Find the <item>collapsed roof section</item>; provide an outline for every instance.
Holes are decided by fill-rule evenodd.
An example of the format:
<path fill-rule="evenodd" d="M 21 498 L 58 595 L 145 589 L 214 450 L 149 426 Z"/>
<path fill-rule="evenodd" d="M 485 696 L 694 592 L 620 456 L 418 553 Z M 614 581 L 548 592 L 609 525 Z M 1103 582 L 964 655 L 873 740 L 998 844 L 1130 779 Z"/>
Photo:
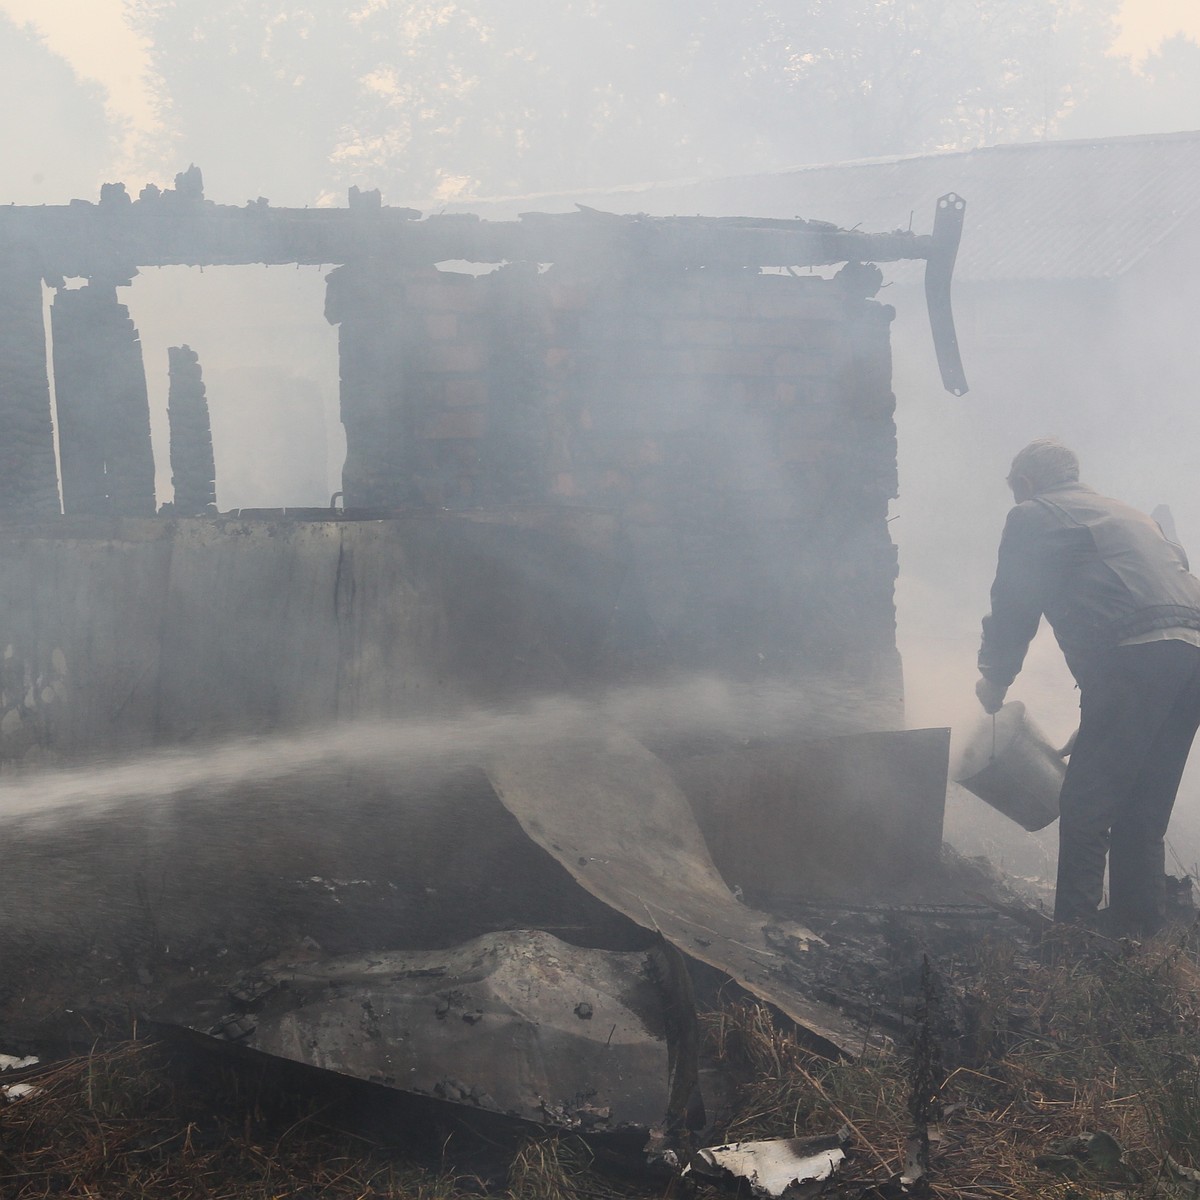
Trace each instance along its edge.
<path fill-rule="evenodd" d="M 142 266 L 323 265 L 384 261 L 403 267 L 450 261 L 567 263 L 636 261 L 644 267 L 739 269 L 815 267 L 854 263 L 924 260 L 935 342 L 946 388 L 960 395 L 966 390 L 949 311 L 949 284 L 962 227 L 963 201 L 952 193 L 939 199 L 933 234 L 906 232 L 868 233 L 819 220 L 789 219 L 620 216 L 581 206 L 571 214 L 524 213 L 515 221 L 486 221 L 468 213 L 424 216 L 414 209 L 383 207 L 378 193 L 351 189 L 348 208 L 275 209 L 263 198 L 240 207 L 205 201 L 199 171 L 194 167 L 176 177 L 175 189 L 144 188 L 135 202 L 122 184 L 105 184 L 99 204 L 76 200 L 65 206 L 10 206 L 0 210 L 0 271 L 12 264 L 37 273 L 54 286 L 71 277 L 109 284 L 128 283 Z"/>
<path fill-rule="evenodd" d="M 241 207 L 217 204 L 186 192 L 144 192 L 136 202 L 119 185 L 97 204 L 77 200 L 66 206 L 0 208 L 0 255 L 37 262 L 44 277 L 117 278 L 143 266 L 282 264 L 323 265 L 381 259 L 416 266 L 450 260 L 490 263 L 508 261 L 555 262 L 633 252 L 679 266 L 769 267 L 834 265 L 839 263 L 931 258 L 937 236 L 900 231 L 878 234 L 842 229 L 826 221 L 735 218 L 617 216 L 582 207 L 573 214 L 525 213 L 517 221 L 487 221 L 461 214 L 423 216 L 416 210 L 355 201 L 349 208 L 275 209 L 264 200 Z"/>

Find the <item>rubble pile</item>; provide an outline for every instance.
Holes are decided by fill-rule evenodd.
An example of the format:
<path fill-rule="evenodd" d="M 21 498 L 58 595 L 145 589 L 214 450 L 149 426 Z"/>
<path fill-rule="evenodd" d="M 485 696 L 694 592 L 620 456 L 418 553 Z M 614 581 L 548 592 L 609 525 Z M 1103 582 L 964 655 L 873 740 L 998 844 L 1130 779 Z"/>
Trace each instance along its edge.
<path fill-rule="evenodd" d="M 446 1092 L 419 1099 L 374 1084 L 160 1031 L 65 1060 L 30 1064 L 13 1045 L 3 1083 L 25 1085 L 0 1108 L 0 1193 L 26 1200 L 88 1186 L 108 1196 L 508 1196 L 728 1196 L 740 1187 L 755 1195 L 869 1197 L 1191 1196 L 1200 1160 L 1200 935 L 1192 925 L 1145 945 L 1029 928 L 997 915 L 909 907 L 837 913 L 812 924 L 825 943 L 814 978 L 853 980 L 878 1017 L 860 1053 L 831 1059 L 815 1054 L 780 1010 L 733 987 L 700 1015 L 700 1063 L 708 1108 L 700 1127 L 652 1133 L 646 1152 L 606 1135 L 602 1121 L 556 1127 L 553 1113 L 506 1118 Z M 525 943 L 525 953 L 557 944 L 544 936 Z M 575 1012 L 584 1036 L 604 1040 Z M 439 981 L 426 975 L 420 985 L 433 995 Z"/>

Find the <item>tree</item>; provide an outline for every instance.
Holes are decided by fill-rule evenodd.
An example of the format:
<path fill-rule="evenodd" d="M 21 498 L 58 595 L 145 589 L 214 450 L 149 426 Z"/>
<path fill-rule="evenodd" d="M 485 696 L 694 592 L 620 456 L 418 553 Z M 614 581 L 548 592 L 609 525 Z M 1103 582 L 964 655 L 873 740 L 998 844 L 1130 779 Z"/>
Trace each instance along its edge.
<path fill-rule="evenodd" d="M 1108 65 L 1101 86 L 1096 87 L 1086 101 L 1063 122 L 1063 132 L 1070 136 L 1089 137 L 1102 135 L 1141 134 L 1200 129 L 1200 44 L 1180 33 L 1167 38 L 1138 65 L 1127 59 L 1114 59 Z"/>
<path fill-rule="evenodd" d="M 166 122 L 174 129 L 177 159 L 200 162 L 215 187 L 299 204 L 352 183 L 383 187 L 393 201 L 600 186 L 689 175 L 767 169 L 798 161 L 895 153 L 1047 133 L 1078 88 L 1085 64 L 1111 40 L 1112 0 L 656 0 L 363 0 L 126 0 L 137 29 L 151 40 Z"/>
<path fill-rule="evenodd" d="M 64 59 L 51 52 L 38 34 L 0 14 L 0 110 L 4 115 L 4 153 L 0 161 L 0 201 L 14 204 L 59 203 L 70 197 L 96 198 L 103 174 L 116 151 L 118 131 L 105 114 L 103 88 L 82 82 Z"/>
<path fill-rule="evenodd" d="M 942 148 L 962 148 L 1049 135 L 1086 83 L 1088 73 L 1113 39 L 1116 0 L 831 0 L 812 0 L 798 15 L 780 19 L 774 38 L 777 68 L 796 104 L 819 131 L 816 157 L 837 159 L 902 154 Z"/>

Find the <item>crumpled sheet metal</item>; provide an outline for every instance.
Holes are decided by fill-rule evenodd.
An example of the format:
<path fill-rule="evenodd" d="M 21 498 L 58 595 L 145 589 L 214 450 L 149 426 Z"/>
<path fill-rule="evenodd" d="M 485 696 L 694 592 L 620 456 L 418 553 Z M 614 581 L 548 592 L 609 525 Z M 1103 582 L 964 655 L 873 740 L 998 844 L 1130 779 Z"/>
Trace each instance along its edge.
<path fill-rule="evenodd" d="M 385 952 L 269 964 L 231 990 L 235 1011 L 189 1018 L 190 1026 L 261 1052 L 403 1090 L 563 1128 L 602 1132 L 661 1125 L 668 1116 L 675 1046 L 668 1045 L 668 1026 L 680 1007 L 671 989 L 670 949 L 618 953 L 572 946 L 540 930 L 495 932 L 446 950 Z"/>
<path fill-rule="evenodd" d="M 683 1174 L 716 1180 L 744 1180 L 755 1197 L 781 1197 L 803 1184 L 819 1182 L 830 1178 L 845 1158 L 846 1131 L 827 1137 L 740 1142 L 702 1149 L 697 1152 Z"/>
<path fill-rule="evenodd" d="M 586 890 L 642 926 L 658 932 L 687 955 L 723 971 L 756 996 L 776 1006 L 808 1033 L 811 1047 L 834 1058 L 860 1053 L 865 1032 L 834 1008 L 803 996 L 784 974 L 785 956 L 769 944 L 766 931 L 800 949 L 822 939 L 802 926 L 778 920 L 739 903 L 718 873 L 688 802 L 664 762 L 634 738 L 616 729 L 603 729 L 591 737 L 523 747 L 498 755 L 484 767 L 498 796 L 533 840 L 555 857 Z"/>

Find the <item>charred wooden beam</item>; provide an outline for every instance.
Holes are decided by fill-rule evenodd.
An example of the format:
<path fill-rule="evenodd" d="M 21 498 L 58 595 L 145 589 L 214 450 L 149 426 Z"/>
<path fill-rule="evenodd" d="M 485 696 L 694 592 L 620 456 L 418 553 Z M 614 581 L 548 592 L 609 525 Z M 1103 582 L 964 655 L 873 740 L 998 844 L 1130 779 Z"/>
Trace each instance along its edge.
<path fill-rule="evenodd" d="M 44 517 L 60 512 L 46 359 L 42 288 L 37 267 L 27 258 L 0 257 L 0 452 L 0 514 Z"/>
<path fill-rule="evenodd" d="M 877 234 L 843 230 L 825 222 L 675 217 L 616 216 L 584 209 L 567 215 L 525 214 L 517 221 L 489 222 L 470 215 L 437 215 L 420 219 L 414 210 L 362 206 L 344 209 L 272 209 L 263 202 L 238 209 L 167 192 L 133 202 L 0 208 L 0 255 L 18 252 L 35 260 L 45 278 L 81 277 L 119 281 L 148 266 L 269 264 L 329 265 L 383 259 L 405 266 L 456 260 L 494 263 L 507 261 L 612 263 L 614 256 L 662 266 L 736 268 L 830 265 L 848 261 L 892 261 L 928 258 L 934 247 L 930 236 L 901 231 Z"/>

